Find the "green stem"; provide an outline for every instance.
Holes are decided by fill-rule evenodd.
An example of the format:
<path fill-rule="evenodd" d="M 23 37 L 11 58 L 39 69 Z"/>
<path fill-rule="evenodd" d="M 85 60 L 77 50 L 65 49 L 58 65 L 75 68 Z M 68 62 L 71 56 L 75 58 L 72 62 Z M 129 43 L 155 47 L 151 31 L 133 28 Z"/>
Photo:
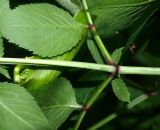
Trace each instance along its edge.
<path fill-rule="evenodd" d="M 111 65 L 107 65 L 91 63 L 83 62 L 68 61 L 56 60 L 36 59 L 31 59 L 13 58 L 0 58 L 0 64 L 4 64 L 17 65 L 17 64 L 22 65 L 42 66 L 54 66 L 69 67 L 80 68 L 94 70 L 102 71 L 107 72 L 115 72 L 115 67 Z M 131 74 L 148 75 L 160 75 L 160 68 L 146 67 L 133 67 L 123 66 L 119 66 L 119 74 Z"/>
<path fill-rule="evenodd" d="M 80 116 L 74 128 L 74 130 L 78 130 L 83 120 L 85 115 L 86 115 L 86 111 L 83 111 L 80 115 Z"/>
<path fill-rule="evenodd" d="M 96 30 L 95 25 L 94 27 L 93 23 L 90 13 L 88 11 L 88 6 L 86 0 L 82 0 L 82 4 L 88 21 L 89 26 L 88 24 L 88 26 L 98 46 L 101 52 L 101 53 L 108 62 L 109 64 L 113 64 L 113 61 L 110 55 L 104 45 Z M 87 106 L 85 106 L 87 109 L 91 107 L 91 106 L 96 100 L 101 93 L 104 89 L 109 83 L 112 79 L 112 77 L 107 78 L 100 86 L 99 86 L 95 92 L 88 100 L 85 105 Z M 82 112 L 75 126 L 74 130 L 78 130 L 81 123 L 87 111 L 86 110 Z M 112 72 L 114 72 L 115 71 L 115 68 L 116 67 L 112 66 L 114 69 Z"/>
<path fill-rule="evenodd" d="M 98 129 L 108 123 L 116 118 L 123 113 L 113 113 L 109 115 L 105 118 L 95 124 L 86 130 L 94 130 Z M 135 99 L 129 103 L 128 104 L 126 107 L 128 111 L 129 110 L 136 106 L 142 102 L 149 98 L 150 97 L 146 94 L 144 94 L 140 96 Z"/>
<path fill-rule="evenodd" d="M 108 62 L 108 63 L 112 64 L 113 62 L 113 61 L 109 53 L 105 47 L 103 43 L 96 30 L 95 26 L 94 25 L 93 27 L 93 23 L 90 13 L 88 11 L 88 6 L 86 0 L 82 0 L 82 4 L 85 11 L 86 17 L 88 21 L 89 25 L 90 26 L 92 26 L 92 27 L 88 27 L 91 28 L 91 32 L 97 44 L 100 49 L 101 52 L 104 57 Z"/>
<path fill-rule="evenodd" d="M 88 99 L 85 105 L 85 106 L 87 109 L 91 107 L 101 93 L 109 83 L 112 79 L 112 77 L 107 78 L 104 82 L 101 83 L 101 84 L 96 90 L 92 96 Z M 83 119 L 87 112 L 86 110 L 82 112 L 75 126 L 74 130 L 78 130 Z"/>
<path fill-rule="evenodd" d="M 148 99 L 149 96 L 146 94 L 144 94 L 140 96 L 135 99 L 131 102 L 127 104 L 127 109 L 130 109 L 134 107 L 142 102 L 147 99 Z"/>
<path fill-rule="evenodd" d="M 87 108 L 90 108 L 92 105 L 96 100 L 101 93 L 109 83 L 112 79 L 114 77 L 110 76 L 105 80 L 103 81 L 99 87 L 98 87 L 93 95 L 92 97 L 91 95 L 91 99 L 90 97 L 86 103 Z"/>
<path fill-rule="evenodd" d="M 105 118 L 100 121 L 89 128 L 86 130 L 95 130 L 103 126 L 114 119 L 118 117 L 118 114 L 117 113 L 113 113 L 111 114 Z"/>

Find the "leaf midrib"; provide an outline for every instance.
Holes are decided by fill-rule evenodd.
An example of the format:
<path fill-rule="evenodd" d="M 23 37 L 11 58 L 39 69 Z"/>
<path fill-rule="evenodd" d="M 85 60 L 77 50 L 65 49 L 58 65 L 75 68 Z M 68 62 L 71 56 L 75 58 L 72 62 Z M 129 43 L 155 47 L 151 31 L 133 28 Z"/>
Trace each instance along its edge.
<path fill-rule="evenodd" d="M 0 102 L 0 106 L 1 106 L 10 113 L 14 116 L 19 120 L 31 128 L 31 129 L 36 130 L 35 128 L 22 118 L 13 111 L 6 105 L 1 101 Z"/>

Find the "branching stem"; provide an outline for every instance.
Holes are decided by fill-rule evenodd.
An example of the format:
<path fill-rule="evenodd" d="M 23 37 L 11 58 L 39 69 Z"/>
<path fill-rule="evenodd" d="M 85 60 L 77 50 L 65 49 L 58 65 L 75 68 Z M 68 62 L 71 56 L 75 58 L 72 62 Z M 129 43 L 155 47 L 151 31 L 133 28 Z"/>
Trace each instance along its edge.
<path fill-rule="evenodd" d="M 101 39 L 98 34 L 94 25 L 90 14 L 88 10 L 88 6 L 86 0 L 82 0 L 82 4 L 86 15 L 86 17 L 88 21 L 88 27 L 92 34 L 101 52 L 104 57 L 108 62 L 110 64 L 114 63 L 113 62 L 113 61 L 109 53 L 105 47 Z"/>

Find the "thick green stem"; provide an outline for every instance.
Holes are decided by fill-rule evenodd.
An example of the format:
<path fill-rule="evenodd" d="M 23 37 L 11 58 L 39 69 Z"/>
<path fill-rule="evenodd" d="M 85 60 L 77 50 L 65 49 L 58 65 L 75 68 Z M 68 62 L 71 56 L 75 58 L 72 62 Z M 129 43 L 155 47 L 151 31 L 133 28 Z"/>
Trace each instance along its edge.
<path fill-rule="evenodd" d="M 103 83 L 102 81 L 102 83 L 96 90 L 92 96 L 88 99 L 85 105 L 86 109 L 90 108 L 96 100 L 101 93 L 109 83 L 112 79 L 112 77 L 107 78 Z M 81 114 L 75 126 L 74 130 L 78 130 L 83 119 L 87 112 L 87 110 L 84 110 Z"/>
<path fill-rule="evenodd" d="M 90 30 L 99 48 L 101 52 L 104 57 L 108 62 L 110 64 L 114 63 L 113 62 L 113 61 L 109 53 L 105 47 L 101 39 L 98 34 L 94 25 L 93 26 L 93 22 L 90 14 L 88 11 L 88 6 L 86 0 L 82 0 L 82 4 L 85 11 L 86 17 L 88 21 L 89 27 L 88 27 Z"/>
<path fill-rule="evenodd" d="M 114 113 L 116 112 L 113 113 L 109 115 L 105 118 L 95 124 L 86 130 L 94 130 L 98 129 L 108 123 L 116 118 L 123 113 Z M 128 103 L 127 107 L 126 105 L 127 110 L 131 109 L 139 104 L 149 98 L 150 97 L 146 94 L 144 94 L 140 96 L 135 99 L 129 103 Z"/>
<path fill-rule="evenodd" d="M 115 66 L 109 65 L 105 65 L 92 63 L 82 62 L 69 61 L 55 60 L 37 59 L 31 59 L 13 58 L 0 58 L 0 64 L 4 64 L 17 65 L 17 64 L 22 65 L 42 66 L 53 66 L 70 67 L 79 68 L 95 70 L 107 72 L 115 72 Z M 133 67 L 123 66 L 119 66 L 119 74 L 130 74 L 147 75 L 160 75 L 160 68 L 144 67 Z"/>

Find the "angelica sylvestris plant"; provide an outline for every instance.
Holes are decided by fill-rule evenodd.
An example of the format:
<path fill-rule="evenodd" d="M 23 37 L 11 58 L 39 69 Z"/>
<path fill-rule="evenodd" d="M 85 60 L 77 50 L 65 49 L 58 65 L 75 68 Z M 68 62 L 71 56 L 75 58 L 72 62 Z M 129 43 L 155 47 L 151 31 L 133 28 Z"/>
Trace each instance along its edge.
<path fill-rule="evenodd" d="M 152 129 L 154 130 L 160 128 L 158 121 L 160 118 L 157 111 L 160 106 L 159 101 L 160 98 L 159 93 L 160 82 L 159 78 L 160 74 L 159 44 L 160 40 L 158 36 L 160 28 L 159 10 L 160 4 L 160 0 L 62 0 L 57 0 L 53 1 L 45 0 L 24 1 L 18 0 L 0 0 L 0 82 L 0 130 L 85 130 L 108 129 L 113 130 L 120 129 L 128 129 L 132 128 L 138 130 Z"/>

